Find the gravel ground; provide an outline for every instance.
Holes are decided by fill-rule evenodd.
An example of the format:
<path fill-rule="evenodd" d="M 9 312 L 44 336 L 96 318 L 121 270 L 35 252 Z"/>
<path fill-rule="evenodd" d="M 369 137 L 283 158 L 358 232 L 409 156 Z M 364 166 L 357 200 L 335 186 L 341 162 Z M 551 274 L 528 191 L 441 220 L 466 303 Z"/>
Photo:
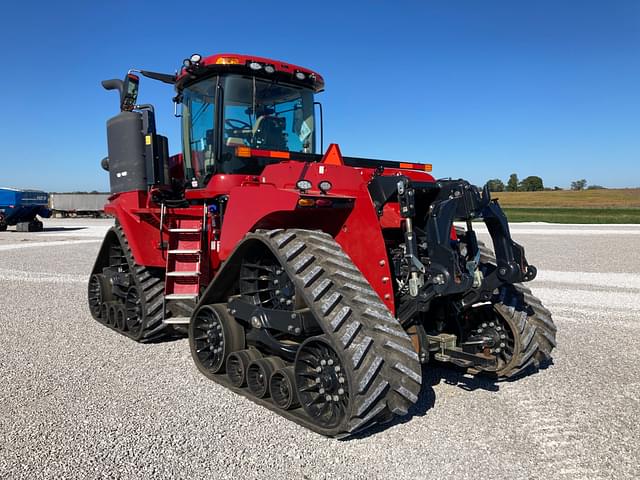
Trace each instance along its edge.
<path fill-rule="evenodd" d="M 344 441 L 328 439 L 301 428 L 205 379 L 193 366 L 186 339 L 152 345 L 139 345 L 97 324 L 88 313 L 85 297 L 87 276 L 109 220 L 48 220 L 46 232 L 37 234 L 0 233 L 0 410 L 0 478 L 310 478 L 442 478 L 473 479 L 481 478 L 638 479 L 640 431 L 640 382 L 638 378 L 640 275 L 640 257 L 632 253 L 640 238 L 640 227 L 513 225 L 513 236 L 526 246 L 529 258 L 542 271 L 532 287 L 554 314 L 559 331 L 553 366 L 516 382 L 494 384 L 442 368 L 426 367 L 423 391 L 410 416 L 383 429 Z"/>

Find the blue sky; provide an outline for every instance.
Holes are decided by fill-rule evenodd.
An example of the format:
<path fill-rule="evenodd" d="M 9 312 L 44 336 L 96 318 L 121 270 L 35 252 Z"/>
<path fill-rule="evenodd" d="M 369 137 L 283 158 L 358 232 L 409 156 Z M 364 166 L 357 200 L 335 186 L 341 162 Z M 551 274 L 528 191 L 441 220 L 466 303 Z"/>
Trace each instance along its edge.
<path fill-rule="evenodd" d="M 29 0 L 4 4 L 0 31 L 3 99 L 0 120 L 0 186 L 37 187 L 51 191 L 108 189 L 108 179 L 98 162 L 106 155 L 105 120 L 117 112 L 116 94 L 101 90 L 101 79 L 121 77 L 130 66 L 172 73 L 190 53 L 238 52 L 276 58 L 313 68 L 325 76 L 326 90 L 319 98 L 324 104 L 325 143 L 336 142 L 347 155 L 433 163 L 435 176 L 463 177 L 480 184 L 493 177 L 540 175 L 548 186 L 566 186 L 577 178 L 611 187 L 640 186 L 640 1 L 533 1 L 455 0 L 400 2 L 282 2 L 252 1 L 128 2 L 124 1 L 34 2 Z M 171 153 L 179 151 L 179 123 L 173 116 L 172 87 L 143 78 L 139 100 L 157 105 L 159 130 L 169 136 Z"/>

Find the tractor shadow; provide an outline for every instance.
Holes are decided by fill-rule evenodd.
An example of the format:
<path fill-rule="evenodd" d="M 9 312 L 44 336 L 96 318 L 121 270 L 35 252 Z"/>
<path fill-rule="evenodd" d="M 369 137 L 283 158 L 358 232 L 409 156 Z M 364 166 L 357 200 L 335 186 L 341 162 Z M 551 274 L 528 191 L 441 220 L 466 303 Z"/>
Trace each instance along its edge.
<path fill-rule="evenodd" d="M 438 366 L 423 368 L 423 387 L 425 383 L 432 386 L 442 383 L 454 386 L 466 391 L 474 391 L 479 389 L 487 391 L 496 392 L 499 390 L 499 382 L 495 379 L 485 376 L 478 375 L 476 376 L 467 373 L 465 369 L 453 366 L 444 367 Z"/>
<path fill-rule="evenodd" d="M 85 230 L 89 227 L 44 227 L 42 232 L 63 232 L 70 231 Z"/>
<path fill-rule="evenodd" d="M 188 333 L 184 332 L 176 331 L 169 331 L 162 336 L 145 340 L 143 343 L 146 345 L 151 345 L 168 344 L 173 343 L 184 340 L 188 340 Z"/>
<path fill-rule="evenodd" d="M 454 386 L 466 391 L 483 390 L 493 392 L 499 391 L 499 382 L 493 378 L 469 375 L 464 369 L 450 366 L 442 367 L 437 364 L 423 365 L 422 374 L 422 387 L 417 402 L 409 410 L 407 415 L 400 417 L 395 417 L 388 423 L 376 425 L 360 433 L 347 437 L 342 441 L 347 441 L 366 438 L 398 425 L 411 421 L 415 417 L 421 417 L 436 406 L 436 396 L 434 386 L 442 383 Z"/>
<path fill-rule="evenodd" d="M 81 230 L 85 230 L 89 227 L 44 227 L 41 231 L 27 232 L 21 232 L 17 231 L 15 226 L 10 226 L 5 232 L 11 234 L 15 234 L 34 233 L 32 234 L 48 233 L 69 232 Z"/>
<path fill-rule="evenodd" d="M 497 380 L 488 376 L 476 375 L 471 375 L 463 368 L 450 365 L 446 367 L 434 362 L 422 366 L 422 387 L 417 401 L 409 410 L 407 415 L 400 417 L 395 417 L 388 423 L 376 425 L 360 433 L 347 437 L 342 441 L 347 441 L 366 438 L 398 425 L 411 421 L 415 417 L 425 416 L 429 410 L 435 408 L 436 398 L 434 387 L 440 383 L 453 386 L 469 392 L 480 390 L 491 392 L 498 392 L 501 384 L 513 382 L 536 373 L 535 368 L 528 368 L 510 378 Z M 547 369 L 554 364 L 553 359 L 549 360 L 539 365 L 539 370 Z"/>

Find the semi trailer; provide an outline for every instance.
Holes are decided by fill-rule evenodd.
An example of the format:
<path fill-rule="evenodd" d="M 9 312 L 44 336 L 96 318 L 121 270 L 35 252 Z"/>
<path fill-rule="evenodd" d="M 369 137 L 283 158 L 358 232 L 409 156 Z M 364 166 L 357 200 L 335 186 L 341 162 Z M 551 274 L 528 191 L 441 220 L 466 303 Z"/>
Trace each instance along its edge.
<path fill-rule="evenodd" d="M 68 217 L 71 216 L 83 216 L 100 217 L 104 215 L 104 206 L 108 201 L 110 193 L 51 193 L 49 197 L 49 206 L 54 216 Z"/>

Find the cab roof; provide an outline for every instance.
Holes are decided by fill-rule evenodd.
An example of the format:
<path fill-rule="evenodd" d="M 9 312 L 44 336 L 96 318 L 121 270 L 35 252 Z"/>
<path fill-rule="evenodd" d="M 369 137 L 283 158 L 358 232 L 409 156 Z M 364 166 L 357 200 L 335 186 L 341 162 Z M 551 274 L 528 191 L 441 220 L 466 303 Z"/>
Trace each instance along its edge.
<path fill-rule="evenodd" d="M 274 59 L 250 55 L 227 53 L 222 53 L 205 57 L 195 54 L 185 60 L 176 80 L 176 88 L 181 89 L 189 80 L 194 79 L 214 73 L 245 73 L 266 78 L 272 78 L 312 88 L 316 92 L 322 91 L 324 87 L 324 79 L 320 74 L 304 67 Z M 193 60 L 199 57 L 199 61 L 195 62 Z"/>

